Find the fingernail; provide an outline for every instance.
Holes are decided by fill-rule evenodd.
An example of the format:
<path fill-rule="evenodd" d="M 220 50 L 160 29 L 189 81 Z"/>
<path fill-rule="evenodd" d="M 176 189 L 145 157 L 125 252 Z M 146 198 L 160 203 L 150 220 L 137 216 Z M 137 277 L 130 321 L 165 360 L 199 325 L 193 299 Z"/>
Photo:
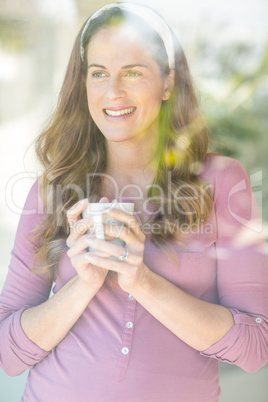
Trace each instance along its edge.
<path fill-rule="evenodd" d="M 105 196 L 103 197 L 101 197 L 99 201 L 100 202 L 109 202 L 109 198 Z"/>
<path fill-rule="evenodd" d="M 85 257 L 88 261 L 92 262 L 94 258 L 92 255 L 86 254 Z"/>
<path fill-rule="evenodd" d="M 84 205 L 87 201 L 87 198 L 80 200 L 78 204 L 80 205 Z"/>
<path fill-rule="evenodd" d="M 85 238 L 86 243 L 91 244 L 94 242 L 94 239 L 90 238 Z"/>

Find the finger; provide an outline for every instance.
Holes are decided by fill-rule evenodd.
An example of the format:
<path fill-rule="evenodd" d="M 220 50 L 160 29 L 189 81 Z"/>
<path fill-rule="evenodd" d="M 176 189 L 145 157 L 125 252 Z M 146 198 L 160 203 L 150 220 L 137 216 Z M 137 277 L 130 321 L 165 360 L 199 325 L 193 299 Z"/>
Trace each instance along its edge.
<path fill-rule="evenodd" d="M 71 229 L 70 235 L 68 237 L 66 241 L 66 243 L 69 248 L 73 246 L 83 235 L 87 234 L 87 236 L 92 238 L 96 238 L 96 234 L 95 232 L 96 226 L 93 220 L 93 216 L 82 219 L 81 219 L 74 223 L 74 224 Z M 105 240 L 109 241 L 113 240 L 116 236 L 110 236 L 109 234 L 105 234 Z"/>
<path fill-rule="evenodd" d="M 139 237 L 140 235 L 142 238 L 143 233 L 140 228 L 139 224 L 134 216 L 126 212 L 119 209 L 113 208 L 103 212 L 103 214 L 109 216 L 109 217 L 114 219 L 123 223 L 132 231 Z"/>
<path fill-rule="evenodd" d="M 109 203 L 109 199 L 106 197 L 102 197 L 99 202 L 100 203 Z"/>
<path fill-rule="evenodd" d="M 77 239 L 88 231 L 94 227 L 93 217 L 92 216 L 88 216 L 88 217 L 81 219 L 77 220 L 74 224 L 71 229 L 71 233 L 73 237 L 73 239 Z"/>
<path fill-rule="evenodd" d="M 139 250 L 139 245 L 144 243 L 145 239 L 145 236 L 142 231 L 141 234 L 137 235 L 128 227 L 124 225 L 119 225 L 111 223 L 112 224 L 103 224 L 105 237 L 109 236 L 115 239 L 117 238 L 123 241 L 131 247 L 131 248 Z"/>
<path fill-rule="evenodd" d="M 85 254 L 85 258 L 90 264 L 109 270 L 114 271 L 118 273 L 125 273 L 127 268 L 129 271 L 129 265 L 126 261 L 122 261 L 108 258 L 104 258 L 100 256 L 91 253 L 87 253 Z"/>
<path fill-rule="evenodd" d="M 99 202 L 100 203 L 110 203 L 108 197 L 102 197 Z M 113 204 L 119 202 L 115 199 L 113 199 L 111 203 Z"/>
<path fill-rule="evenodd" d="M 95 250 L 90 255 L 98 256 L 103 257 L 116 257 L 116 261 L 123 261 L 118 259 L 124 252 L 126 246 L 123 246 L 109 242 L 97 239 L 88 239 L 87 242 Z M 142 246 L 143 245 L 139 244 L 140 248 L 136 248 L 135 250 L 131 252 L 131 248 L 127 247 L 129 252 L 126 263 L 138 266 L 143 260 L 143 251 Z M 106 267 L 107 265 L 100 267 Z"/>
<path fill-rule="evenodd" d="M 93 231 L 94 224 L 91 216 L 87 218 L 78 220 L 71 228 L 70 234 L 67 239 L 66 243 L 69 248 L 72 247 L 75 242 L 83 235 L 88 232 L 91 235 Z"/>
<path fill-rule="evenodd" d="M 89 238 L 93 238 L 93 239 L 97 238 L 96 233 L 94 230 L 94 225 L 92 228 L 91 226 L 88 232 L 88 236 Z M 105 240 L 108 241 L 114 240 L 114 237 L 111 236 L 107 234 L 105 234 Z"/>
<path fill-rule="evenodd" d="M 68 249 L 67 254 L 71 259 L 74 256 L 83 252 L 88 251 L 87 249 L 89 246 L 89 245 L 86 241 L 87 235 L 85 235 L 81 237 Z"/>
<path fill-rule="evenodd" d="M 94 235 L 93 231 L 94 223 L 92 217 L 88 217 L 88 218 L 81 219 L 76 221 L 72 226 L 70 232 L 70 234 L 66 240 L 66 245 L 70 248 L 74 245 L 81 236 L 88 232 L 90 235 Z"/>
<path fill-rule="evenodd" d="M 82 213 L 87 207 L 88 203 L 88 199 L 82 199 L 71 207 L 71 208 L 67 210 L 66 215 L 67 213 L 67 219 L 70 226 L 71 227 L 73 226 L 76 221 L 77 223 L 77 221 Z"/>
<path fill-rule="evenodd" d="M 94 265 L 90 263 L 87 256 L 90 255 L 92 256 L 93 254 L 92 252 L 88 252 L 86 253 L 81 253 L 70 257 L 71 262 L 73 266 L 77 271 L 78 273 L 78 269 L 80 272 L 88 268 L 90 264 L 91 265 Z M 98 254 L 93 253 L 95 254 L 93 255 L 99 258 L 107 259 L 107 255 L 104 253 L 99 252 Z"/>
<path fill-rule="evenodd" d="M 88 253 L 83 253 L 76 255 L 72 257 L 71 258 L 71 262 L 73 266 L 76 270 L 81 272 L 82 271 L 85 269 L 87 269 L 90 263 L 90 261 L 86 258 L 87 254 Z"/>
<path fill-rule="evenodd" d="M 104 258 L 108 258 L 112 257 L 111 254 L 110 254 L 106 252 L 100 251 L 93 249 L 95 250 L 92 250 L 88 251 L 88 252 L 97 256 L 103 257 Z"/>
<path fill-rule="evenodd" d="M 87 244 L 80 248 L 80 251 L 82 252 L 78 252 L 78 249 L 73 249 L 73 247 L 68 250 L 67 253 L 68 257 L 72 260 L 73 263 L 73 259 L 76 258 L 76 257 L 89 252 L 93 254 L 104 258 L 108 258 L 111 257 L 111 254 L 107 252 L 103 251 L 95 250 L 96 249 L 88 250 L 88 246 Z"/>
<path fill-rule="evenodd" d="M 80 254 L 86 251 L 90 251 L 102 256 L 107 257 L 111 256 L 111 254 L 108 249 L 108 251 L 107 252 L 107 247 L 103 246 L 100 250 L 98 247 L 98 243 L 95 244 L 94 241 L 98 239 L 90 237 L 87 235 L 83 235 L 85 236 L 80 237 L 69 249 L 66 254 L 71 258 L 76 255 Z M 88 250 L 89 247 L 95 249 L 93 250 Z M 92 246 L 91 247 L 92 242 L 96 245 Z M 106 245 L 109 243 L 104 241 Z"/>
<path fill-rule="evenodd" d="M 102 240 L 96 239 L 86 238 L 85 241 L 91 249 L 94 249 L 93 253 L 95 254 L 100 253 L 99 255 L 104 254 L 109 257 L 112 256 L 117 257 L 121 256 L 124 251 L 124 247 L 123 246 Z"/>

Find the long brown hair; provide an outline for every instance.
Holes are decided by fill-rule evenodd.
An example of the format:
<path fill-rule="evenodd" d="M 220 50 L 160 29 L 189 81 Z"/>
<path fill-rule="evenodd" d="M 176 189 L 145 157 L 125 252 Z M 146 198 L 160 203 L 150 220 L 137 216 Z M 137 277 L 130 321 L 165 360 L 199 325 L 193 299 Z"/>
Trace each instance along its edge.
<path fill-rule="evenodd" d="M 55 270 L 66 248 L 65 241 L 69 231 L 65 211 L 81 198 L 88 197 L 91 202 L 97 202 L 101 194 L 101 177 L 97 173 L 105 172 L 107 162 L 105 138 L 93 121 L 88 109 L 85 83 L 87 72 L 87 60 L 82 61 L 80 55 L 80 39 L 83 26 L 76 38 L 69 62 L 56 109 L 46 129 L 41 133 L 36 142 L 36 153 L 45 170 L 40 180 L 39 189 L 46 211 L 42 225 L 37 229 L 36 240 L 40 242 L 36 255 L 34 272 L 48 271 L 53 279 L 55 275 Z M 207 218 L 212 206 L 212 196 L 198 176 L 198 170 L 207 153 L 208 143 L 207 131 L 199 110 L 187 62 L 176 36 L 172 33 L 175 51 L 175 85 L 170 98 L 162 103 L 159 119 L 159 137 L 157 153 L 157 168 L 154 181 L 148 191 L 147 196 L 160 212 L 154 218 L 161 229 L 152 234 L 152 242 L 166 252 L 170 241 L 176 239 L 182 224 L 188 227 L 197 226 Z M 143 37 L 155 46 L 150 48 L 163 76 L 169 74 L 168 57 L 162 40 L 159 35 L 146 25 L 143 20 L 117 8 L 112 8 L 94 19 L 84 35 L 83 44 L 86 55 L 88 45 L 93 35 L 104 27 L 119 24 L 123 21 L 134 25 L 138 22 L 139 30 L 143 30 Z M 163 190 L 165 202 L 159 198 L 159 186 Z M 171 188 L 167 189 L 169 176 Z M 85 182 L 90 174 L 90 183 Z M 180 187 L 180 196 L 175 195 Z"/>

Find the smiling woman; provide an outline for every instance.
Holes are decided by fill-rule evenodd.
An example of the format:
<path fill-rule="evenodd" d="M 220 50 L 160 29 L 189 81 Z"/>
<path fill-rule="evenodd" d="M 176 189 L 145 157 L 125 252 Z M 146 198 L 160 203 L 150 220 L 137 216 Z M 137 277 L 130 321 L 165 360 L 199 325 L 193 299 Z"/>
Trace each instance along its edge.
<path fill-rule="evenodd" d="M 168 99 L 173 85 L 174 75 L 161 76 L 159 65 L 148 53 L 145 45 L 146 41 L 139 39 L 128 26 L 104 28 L 95 34 L 89 43 L 87 52 L 88 70 L 86 86 L 89 111 L 95 123 L 106 138 L 106 142 L 108 149 L 110 141 L 135 141 L 140 148 L 145 147 L 152 150 L 157 138 L 157 122 L 162 102 Z"/>
<path fill-rule="evenodd" d="M 31 189 L 20 221 L 8 275 L 0 300 L 0 365 L 11 376 L 31 368 L 22 401 L 125 401 L 216 402 L 219 398 L 219 360 L 226 361 L 253 372 L 267 363 L 268 354 L 268 273 L 264 242 L 258 226 L 260 220 L 248 179 L 239 163 L 231 158 L 208 154 L 208 136 L 197 103 L 186 59 L 177 39 L 163 19 L 153 9 L 134 3 L 114 3 L 101 8 L 87 20 L 76 38 L 57 107 L 49 125 L 36 141 L 36 152 L 44 167 L 44 173 Z M 134 216 L 118 209 L 104 211 L 107 220 L 100 222 L 102 238 L 94 235 L 94 216 L 82 217 L 90 203 L 113 201 L 134 202 Z"/>

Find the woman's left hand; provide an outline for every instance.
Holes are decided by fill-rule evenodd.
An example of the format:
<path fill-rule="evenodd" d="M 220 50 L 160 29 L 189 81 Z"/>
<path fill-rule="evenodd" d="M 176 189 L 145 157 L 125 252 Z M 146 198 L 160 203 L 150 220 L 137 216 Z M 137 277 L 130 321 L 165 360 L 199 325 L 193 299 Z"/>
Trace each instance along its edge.
<path fill-rule="evenodd" d="M 143 262 L 145 235 L 141 230 L 135 217 L 118 209 L 113 209 L 104 214 L 109 217 L 125 224 L 124 225 L 108 224 L 103 224 L 104 230 L 104 234 L 114 238 L 118 238 L 125 242 L 129 254 L 126 260 L 119 260 L 109 259 L 110 256 L 120 257 L 124 252 L 124 247 L 105 240 L 91 239 L 87 240 L 90 247 L 97 250 L 106 257 L 95 255 L 94 252 L 89 252 L 87 257 L 90 262 L 95 265 L 118 273 L 118 285 L 126 292 L 131 293 L 140 286 L 146 279 L 150 271 L 148 267 Z"/>

